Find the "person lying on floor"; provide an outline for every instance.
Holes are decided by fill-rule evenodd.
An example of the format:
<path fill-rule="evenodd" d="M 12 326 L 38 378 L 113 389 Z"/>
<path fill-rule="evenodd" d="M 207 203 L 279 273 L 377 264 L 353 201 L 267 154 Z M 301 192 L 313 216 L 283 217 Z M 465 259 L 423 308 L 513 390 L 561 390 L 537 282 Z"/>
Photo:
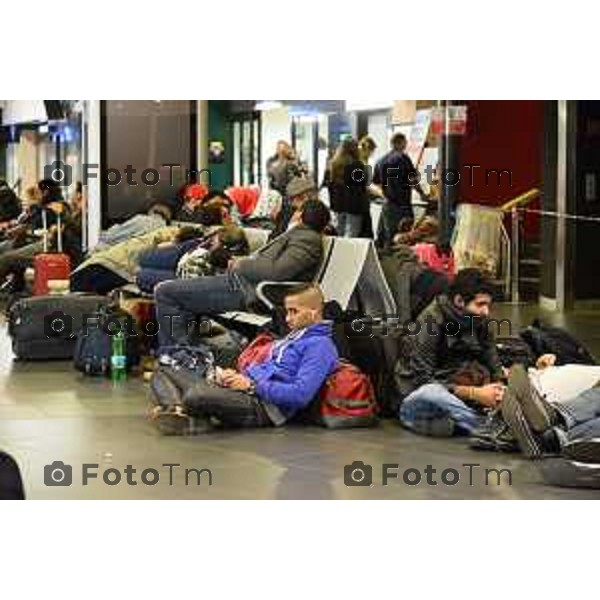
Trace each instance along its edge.
<path fill-rule="evenodd" d="M 577 440 L 581 446 L 595 439 L 600 439 L 600 366 L 588 365 L 569 365 L 554 367 L 555 355 L 545 355 L 538 360 L 538 369 L 526 371 L 522 365 L 513 366 L 510 372 L 507 389 L 500 407 L 502 418 L 509 427 L 523 454 L 530 458 L 538 458 L 546 454 L 560 454 L 564 446 L 569 442 L 573 452 L 572 441 Z M 596 463 L 600 463 L 600 445 L 588 444 Z M 581 456 L 581 447 L 577 450 Z"/>
<path fill-rule="evenodd" d="M 501 402 L 504 390 L 503 380 L 505 376 L 497 353 L 493 331 L 488 321 L 496 288 L 476 269 L 460 270 L 450 287 L 448 295 L 439 296 L 419 317 L 420 330 L 418 334 L 403 336 L 399 359 L 395 367 L 395 381 L 401 402 L 398 413 L 400 421 L 404 426 L 420 434 L 437 436 L 468 435 L 485 421 L 486 413 Z"/>
<path fill-rule="evenodd" d="M 338 363 L 338 353 L 332 337 L 332 323 L 323 320 L 324 297 L 319 287 L 312 284 L 304 284 L 289 291 L 285 297 L 286 322 L 290 331 L 288 335 L 274 344 L 267 359 L 261 363 L 249 365 L 243 373 L 230 369 L 217 369 L 212 380 L 204 381 L 190 388 L 183 398 L 183 405 L 164 409 L 158 406 L 152 416 L 160 431 L 165 434 L 182 434 L 197 431 L 197 419 L 205 425 L 215 419 L 223 426 L 244 427 L 282 426 L 310 403 Z"/>
<path fill-rule="evenodd" d="M 156 311 L 160 328 L 158 334 L 159 347 L 188 343 L 191 324 L 201 317 L 210 317 L 226 311 L 245 310 L 256 302 L 256 286 L 263 281 L 289 281 L 308 282 L 314 278 L 321 262 L 323 253 L 322 233 L 330 220 L 329 209 L 317 200 L 305 202 L 298 217 L 299 223 L 291 229 L 247 258 L 233 259 L 226 274 L 209 277 L 161 282 L 155 289 Z"/>

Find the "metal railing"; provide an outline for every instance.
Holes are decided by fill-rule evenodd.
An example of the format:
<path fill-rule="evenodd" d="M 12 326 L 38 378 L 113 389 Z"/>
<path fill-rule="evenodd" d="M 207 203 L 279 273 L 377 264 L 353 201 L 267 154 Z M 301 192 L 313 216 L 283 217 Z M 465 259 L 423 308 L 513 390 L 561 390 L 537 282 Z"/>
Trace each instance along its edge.
<path fill-rule="evenodd" d="M 511 217 L 511 235 L 509 240 L 507 270 L 510 283 L 511 298 L 511 302 L 516 304 L 520 302 L 519 282 L 520 258 L 520 219 L 519 210 L 526 206 L 541 195 L 540 189 L 534 188 L 516 197 L 500 207 L 500 211 L 504 213 L 510 213 Z M 508 240 L 508 234 L 503 223 L 502 228 L 502 237 Z"/>

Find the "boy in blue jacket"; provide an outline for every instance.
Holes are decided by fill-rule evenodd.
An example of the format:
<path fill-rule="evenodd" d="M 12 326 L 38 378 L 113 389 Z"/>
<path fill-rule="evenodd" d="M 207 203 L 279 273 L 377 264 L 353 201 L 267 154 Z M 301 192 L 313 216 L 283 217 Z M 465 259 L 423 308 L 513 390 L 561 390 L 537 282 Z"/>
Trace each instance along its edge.
<path fill-rule="evenodd" d="M 183 406 L 157 414 L 156 420 L 160 430 L 166 434 L 182 434 L 191 431 L 195 417 L 205 420 L 216 418 L 223 426 L 238 427 L 281 426 L 311 402 L 327 378 L 335 369 L 338 363 L 338 353 L 332 338 L 332 323 L 323 320 L 324 297 L 319 287 L 313 284 L 304 284 L 293 289 L 285 296 L 286 322 L 291 332 L 284 338 L 274 343 L 267 360 L 259 364 L 251 364 L 243 373 L 232 369 L 218 369 L 213 382 L 206 381 L 194 386 L 184 395 Z"/>

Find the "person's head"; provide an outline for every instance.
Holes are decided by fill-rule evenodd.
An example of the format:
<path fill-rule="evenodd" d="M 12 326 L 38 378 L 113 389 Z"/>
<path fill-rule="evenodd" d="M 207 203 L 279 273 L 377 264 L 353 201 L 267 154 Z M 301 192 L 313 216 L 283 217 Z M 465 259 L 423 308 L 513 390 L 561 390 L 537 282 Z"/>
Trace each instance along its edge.
<path fill-rule="evenodd" d="M 292 158 L 293 154 L 293 150 L 291 146 L 288 142 L 283 140 L 278 140 L 276 148 L 276 155 L 280 158 L 284 158 L 288 159 Z"/>
<path fill-rule="evenodd" d="M 323 233 L 326 227 L 330 223 L 331 217 L 329 209 L 324 203 L 318 200 L 309 200 L 304 203 L 300 209 L 301 213 L 301 223 L 319 233 Z"/>
<path fill-rule="evenodd" d="M 196 209 L 194 213 L 196 222 L 208 227 L 212 226 L 223 225 L 224 222 L 225 212 L 221 204 L 217 203 L 205 203 Z"/>
<path fill-rule="evenodd" d="M 29 186 L 25 191 L 24 202 L 26 206 L 30 206 L 38 203 L 41 201 L 42 195 L 39 187 L 34 185 L 35 186 Z"/>
<path fill-rule="evenodd" d="M 49 204 L 47 203 L 62 201 L 63 198 L 60 186 L 52 179 L 43 179 L 38 182 L 38 189 L 41 194 L 41 200 L 42 204 Z"/>
<path fill-rule="evenodd" d="M 249 254 L 249 243 L 244 231 L 242 228 L 234 225 L 227 225 L 218 231 L 216 238 L 217 238 L 217 247 L 221 247 L 226 249 L 234 256 L 244 256 Z"/>
<path fill-rule="evenodd" d="M 406 148 L 407 144 L 407 139 L 405 135 L 401 133 L 395 133 L 391 139 L 391 145 L 392 149 L 398 152 L 404 152 Z"/>
<path fill-rule="evenodd" d="M 173 212 L 170 206 L 162 202 L 155 202 L 150 205 L 146 213 L 150 216 L 159 216 L 164 220 L 166 224 L 170 223 L 173 216 Z"/>
<path fill-rule="evenodd" d="M 293 288 L 287 293 L 284 299 L 284 305 L 286 313 L 286 323 L 291 331 L 296 331 L 317 323 L 321 322 L 323 318 L 324 297 L 322 292 L 318 285 L 310 283 L 306 283 Z"/>
<path fill-rule="evenodd" d="M 360 157 L 358 143 L 353 137 L 346 137 L 339 145 L 330 164 L 331 177 L 334 182 L 343 182 L 344 180 L 346 167 L 352 163 L 358 161 Z"/>
<path fill-rule="evenodd" d="M 202 203 L 201 207 L 214 209 L 217 208 L 222 212 L 222 222 L 229 222 L 232 208 L 233 206 L 233 202 L 223 190 L 213 190 L 206 195 Z"/>
<path fill-rule="evenodd" d="M 464 314 L 486 318 L 489 316 L 492 302 L 496 294 L 496 289 L 490 280 L 488 280 L 482 272 L 477 269 L 471 268 L 467 268 L 459 271 L 455 277 L 449 289 L 449 297 L 453 305 Z"/>
<path fill-rule="evenodd" d="M 315 197 L 316 193 L 316 187 L 312 179 L 305 177 L 294 177 L 287 186 L 286 193 L 288 199 L 295 210 L 299 209 L 305 202 Z"/>
<path fill-rule="evenodd" d="M 363 159 L 363 160 L 367 160 L 371 157 L 377 146 L 375 142 L 372 137 L 367 135 L 362 137 L 358 143 L 360 153 Z"/>

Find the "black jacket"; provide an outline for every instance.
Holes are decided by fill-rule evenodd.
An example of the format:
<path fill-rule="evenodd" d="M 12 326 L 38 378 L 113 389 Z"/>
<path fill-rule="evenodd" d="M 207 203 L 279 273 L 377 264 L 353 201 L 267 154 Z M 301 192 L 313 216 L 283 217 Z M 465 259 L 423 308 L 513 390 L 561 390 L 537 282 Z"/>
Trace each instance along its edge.
<path fill-rule="evenodd" d="M 366 182 L 360 185 L 356 185 L 348 186 L 344 181 L 334 181 L 331 177 L 329 169 L 325 173 L 323 184 L 328 189 L 330 202 L 330 209 L 337 213 L 346 213 L 358 215 L 364 215 L 369 213 L 369 209 L 370 203 L 366 187 Z"/>
<path fill-rule="evenodd" d="M 449 383 L 453 375 L 475 363 L 486 369 L 492 382 L 502 380 L 503 374 L 496 348 L 493 329 L 485 319 L 473 318 L 458 311 L 446 296 L 438 296 L 419 317 L 420 332 L 416 335 L 403 335 L 400 344 L 400 356 L 395 367 L 395 381 L 401 399 L 422 385 L 433 382 Z M 411 324 L 410 330 L 416 331 L 417 325 Z"/>

